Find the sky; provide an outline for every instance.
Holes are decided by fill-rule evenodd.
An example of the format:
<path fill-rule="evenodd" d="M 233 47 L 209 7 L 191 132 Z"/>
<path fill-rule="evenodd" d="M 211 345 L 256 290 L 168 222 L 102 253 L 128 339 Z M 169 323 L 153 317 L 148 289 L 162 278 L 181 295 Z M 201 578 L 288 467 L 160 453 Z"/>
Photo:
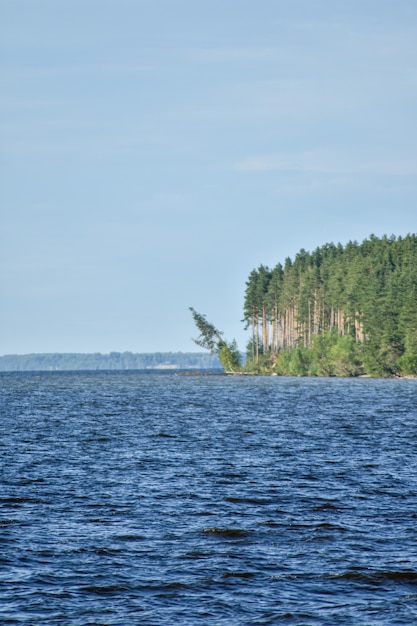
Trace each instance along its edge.
<path fill-rule="evenodd" d="M 195 307 L 244 350 L 249 336 L 242 322 L 245 284 L 250 272 L 261 264 L 273 267 L 303 249 L 310 251 L 327 243 L 361 242 L 370 235 L 417 233 L 417 4 L 416 0 L 135 0 L 0 0 L 0 354 L 55 352 L 201 352 L 191 339 L 197 335 L 188 307 Z"/>

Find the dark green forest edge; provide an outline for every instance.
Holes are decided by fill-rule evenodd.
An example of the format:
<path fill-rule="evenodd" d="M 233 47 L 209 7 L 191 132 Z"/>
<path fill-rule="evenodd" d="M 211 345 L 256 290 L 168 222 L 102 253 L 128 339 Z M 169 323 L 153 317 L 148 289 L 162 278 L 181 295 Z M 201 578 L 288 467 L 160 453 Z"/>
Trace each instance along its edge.
<path fill-rule="evenodd" d="M 197 343 L 217 353 L 225 371 L 245 373 L 308 376 L 363 376 L 388 377 L 417 375 L 417 235 L 410 234 L 404 237 L 371 236 L 361 243 L 351 242 L 345 245 L 326 244 L 311 253 L 301 249 L 294 259 L 287 258 L 282 266 L 280 262 L 272 269 L 261 265 L 250 273 L 247 281 L 244 302 L 244 322 L 251 335 L 247 349 L 245 365 L 241 366 L 236 343 L 228 344 L 214 327 L 217 334 L 212 334 L 213 344 L 204 344 L 204 338 L 210 337 L 210 328 L 204 327 L 205 318 L 192 310 L 195 322 L 201 333 Z"/>

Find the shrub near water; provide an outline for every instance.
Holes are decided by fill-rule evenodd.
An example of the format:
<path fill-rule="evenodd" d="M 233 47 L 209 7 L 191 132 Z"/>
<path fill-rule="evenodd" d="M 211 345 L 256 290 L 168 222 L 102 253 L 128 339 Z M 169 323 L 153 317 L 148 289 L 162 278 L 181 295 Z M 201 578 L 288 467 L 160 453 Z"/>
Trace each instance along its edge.
<path fill-rule="evenodd" d="M 311 347 L 303 347 L 299 346 L 289 351 L 283 351 L 279 354 L 275 368 L 275 373 L 283 375 L 310 376 L 357 376 L 363 373 L 363 369 L 360 358 L 358 345 L 352 337 L 344 336 L 339 336 L 335 333 L 326 333 L 326 334 L 313 337 Z"/>

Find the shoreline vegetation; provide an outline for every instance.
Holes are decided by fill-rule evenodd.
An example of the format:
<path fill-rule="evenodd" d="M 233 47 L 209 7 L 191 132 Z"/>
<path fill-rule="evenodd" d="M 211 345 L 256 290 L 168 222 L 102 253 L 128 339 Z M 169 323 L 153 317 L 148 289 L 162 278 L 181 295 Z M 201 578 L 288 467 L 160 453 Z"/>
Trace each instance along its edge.
<path fill-rule="evenodd" d="M 404 237 L 378 237 L 372 235 L 361 243 L 351 242 L 345 245 L 326 244 L 311 253 L 301 249 L 293 260 L 288 258 L 271 269 L 263 265 L 252 271 L 247 279 L 244 303 L 244 321 L 251 334 L 243 364 L 235 341 L 227 342 L 222 333 L 201 314 L 190 308 L 200 335 L 194 342 L 218 357 L 225 372 L 232 374 L 357 377 L 402 377 L 413 378 L 417 376 L 417 235 L 411 234 Z"/>

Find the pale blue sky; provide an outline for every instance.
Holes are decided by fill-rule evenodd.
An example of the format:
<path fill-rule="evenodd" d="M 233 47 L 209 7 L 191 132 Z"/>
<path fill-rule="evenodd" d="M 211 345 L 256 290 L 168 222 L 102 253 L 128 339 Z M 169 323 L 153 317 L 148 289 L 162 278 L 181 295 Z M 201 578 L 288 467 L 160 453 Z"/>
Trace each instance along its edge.
<path fill-rule="evenodd" d="M 241 321 L 245 282 L 251 270 L 262 263 L 272 267 L 303 248 L 311 250 L 327 242 L 361 241 L 372 233 L 404 235 L 417 230 L 417 0 L 121 0 L 0 0 L 1 72 L 0 112 L 1 182 L 1 267 L 0 354 L 38 352 L 197 351 L 190 338 L 196 335 L 188 306 L 202 312 L 243 349 L 248 337 Z"/>

